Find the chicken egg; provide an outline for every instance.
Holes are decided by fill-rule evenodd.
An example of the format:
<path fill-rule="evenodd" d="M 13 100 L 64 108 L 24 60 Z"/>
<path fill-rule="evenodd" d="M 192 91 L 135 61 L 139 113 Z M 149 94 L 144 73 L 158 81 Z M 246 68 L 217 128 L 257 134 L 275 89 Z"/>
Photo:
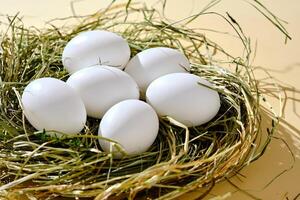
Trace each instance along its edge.
<path fill-rule="evenodd" d="M 115 33 L 110 32 L 102 30 L 95 30 L 83 32 L 76 36 L 68 42 L 64 49 L 62 56 L 62 61 L 64 66 L 69 73 L 73 73 L 83 68 L 89 67 L 98 64 L 111 66 L 123 69 L 129 60 L 130 56 L 130 49 L 127 41 L 120 36 Z"/>
<path fill-rule="evenodd" d="M 184 124 L 189 127 L 196 126 L 203 124 L 209 121 L 217 114 L 220 107 L 220 98 L 218 92 L 210 88 L 212 84 L 198 76 L 192 74 L 186 73 L 173 73 L 161 77 L 153 81 L 149 86 L 146 92 L 146 97 L 147 101 L 156 111 L 160 116 L 168 116 Z"/>
<path fill-rule="evenodd" d="M 157 47 L 153 48 L 150 48 L 143 51 L 134 56 L 125 67 L 125 71 L 136 81 L 141 91 L 141 92 L 145 92 L 148 86 L 152 81 L 161 76 L 172 73 L 181 72 L 187 72 L 190 68 L 190 64 L 188 60 L 183 53 L 175 49 L 164 47 Z"/>
<path fill-rule="evenodd" d="M 135 100 L 131 99 L 120 102 L 109 109 L 105 114 L 100 123 L 99 130 L 98 132 L 99 136 L 107 138 L 114 141 L 118 143 L 128 155 L 133 155 L 140 154 L 148 150 L 155 140 L 157 136 L 159 128 L 159 122 L 158 117 L 156 113 L 151 106 L 144 102 L 139 100 Z M 112 143 L 108 141 L 103 139 L 99 139 L 100 144 L 104 151 L 113 153 L 115 158 L 119 158 L 123 156 L 115 147 L 111 145 Z"/>
<path fill-rule="evenodd" d="M 39 130 L 56 131 L 69 134 L 75 134 L 81 131 L 84 127 L 86 120 L 86 111 L 83 102 L 78 94 L 70 87 L 64 82 L 60 80 L 52 78 L 47 77 L 34 80 L 26 86 L 22 95 L 22 104 L 25 116 L 30 123 L 35 129 Z"/>
<path fill-rule="evenodd" d="M 139 92 L 138 87 L 134 80 L 127 74 L 123 71 L 119 69 L 113 67 L 97 65 L 92 67 L 91 67 L 80 70 L 71 75 L 67 81 L 68 85 L 78 92 L 82 99 L 86 108 L 88 116 L 96 118 L 101 118 L 107 110 L 115 104 L 121 101 L 128 99 L 139 99 Z"/>

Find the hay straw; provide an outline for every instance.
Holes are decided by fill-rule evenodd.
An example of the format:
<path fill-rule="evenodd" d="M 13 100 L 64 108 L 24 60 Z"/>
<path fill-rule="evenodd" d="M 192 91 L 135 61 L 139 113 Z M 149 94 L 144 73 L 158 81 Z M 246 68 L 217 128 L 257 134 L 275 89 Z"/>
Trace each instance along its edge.
<path fill-rule="evenodd" d="M 1 102 L 0 111 L 0 161 L 1 179 L 0 194 L 7 199 L 11 195 L 32 198 L 54 198 L 58 196 L 73 197 L 93 197 L 98 200 L 116 196 L 132 199 L 144 196 L 161 199 L 173 199 L 194 190 L 205 189 L 198 195 L 203 198 L 216 183 L 235 174 L 246 165 L 261 156 L 270 139 L 261 142 L 259 135 L 267 133 L 260 130 L 262 96 L 249 61 L 252 54 L 250 40 L 246 37 L 238 23 L 228 14 L 224 16 L 209 10 L 220 1 L 213 1 L 202 11 L 178 22 L 170 22 L 156 10 L 139 4 L 125 4 L 112 4 L 107 8 L 90 16 L 76 17 L 82 22 L 75 26 L 58 28 L 52 25 L 50 29 L 40 30 L 33 27 L 25 28 L 18 16 L 10 17 L 8 29 L 2 36 L 0 59 L 1 90 L 0 95 Z M 169 117 L 160 119 L 159 135 L 152 147 L 146 153 L 133 157 L 126 157 L 121 160 L 114 160 L 111 155 L 101 150 L 96 136 L 99 120 L 89 119 L 85 128 L 80 135 L 51 138 L 43 131 L 35 131 L 25 119 L 22 110 L 19 97 L 26 85 L 34 79 L 49 76 L 65 80 L 68 76 L 61 63 L 61 54 L 64 47 L 69 40 L 80 32 L 95 29 L 103 29 L 119 33 L 128 41 L 133 55 L 149 47 L 164 46 L 180 49 L 192 63 L 191 73 L 198 75 L 212 82 L 221 96 L 221 108 L 217 116 L 207 124 L 189 129 Z M 192 21 L 207 14 L 217 15 L 234 30 L 244 46 L 246 54 L 239 57 L 234 57 L 221 47 L 200 33 L 186 26 Z M 257 1 L 252 3 L 259 10 L 289 38 L 290 37 L 278 19 Z M 277 125 L 279 117 L 273 112 L 268 113 L 274 121 L 267 134 L 272 135 Z"/>

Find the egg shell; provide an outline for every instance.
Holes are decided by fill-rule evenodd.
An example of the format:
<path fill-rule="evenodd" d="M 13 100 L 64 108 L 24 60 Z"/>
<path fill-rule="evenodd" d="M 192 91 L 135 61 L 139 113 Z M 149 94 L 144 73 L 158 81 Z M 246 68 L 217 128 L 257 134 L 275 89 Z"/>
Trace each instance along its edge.
<path fill-rule="evenodd" d="M 98 135 L 112 140 L 118 142 L 128 155 L 134 155 L 142 153 L 146 151 L 152 145 L 156 138 L 158 133 L 159 127 L 159 122 L 158 117 L 156 113 L 151 106 L 144 102 L 139 100 L 125 100 L 115 105 L 108 110 L 105 114 L 103 118 L 100 123 Z M 100 144 L 104 151 L 109 152 L 112 150 L 115 158 L 121 158 L 122 154 L 118 152 L 116 148 L 111 148 L 111 143 L 103 139 L 99 139 Z"/>
<path fill-rule="evenodd" d="M 107 110 L 115 104 L 121 101 L 128 99 L 139 99 L 139 90 L 137 85 L 133 79 L 127 74 L 123 71 L 113 67 L 97 65 L 92 67 L 86 68 L 76 72 L 70 76 L 67 82 L 68 85 L 78 92 L 82 99 L 86 108 L 88 116 L 96 118 L 101 118 Z"/>
<path fill-rule="evenodd" d="M 115 33 L 110 32 L 101 30 L 95 30 L 83 32 L 78 35 L 69 41 L 65 47 L 62 56 L 62 61 L 64 66 L 67 70 L 71 74 L 83 68 L 88 67 L 99 64 L 104 65 L 113 66 L 118 68 L 123 69 L 129 60 L 130 58 L 130 49 L 128 43 L 120 36 Z"/>
<path fill-rule="evenodd" d="M 79 132 L 83 129 L 86 122 L 87 117 L 85 108 L 83 102 L 78 94 L 70 87 L 64 82 L 60 80 L 52 78 L 41 78 L 33 81 L 26 86 L 22 95 L 22 103 L 24 111 L 25 116 L 32 126 L 38 130 L 47 130 L 56 131 L 69 134 L 75 134 Z"/>
<path fill-rule="evenodd" d="M 184 124 L 189 127 L 201 125 L 209 121 L 217 114 L 220 107 L 220 98 L 218 92 L 208 87 L 212 87 L 211 83 L 195 75 L 186 73 L 173 73 L 161 77 L 152 82 L 149 86 L 146 93 L 146 97 L 147 101 L 156 111 L 160 116 L 169 116 L 174 119 Z"/>
<path fill-rule="evenodd" d="M 125 70 L 137 83 L 141 91 L 141 92 L 145 92 L 149 84 L 154 80 L 164 75 L 172 73 L 181 72 L 186 72 L 190 70 L 190 64 L 187 58 L 179 51 L 175 49 L 164 47 L 156 47 L 154 48 L 150 48 L 143 51 L 134 56 L 129 62 L 126 66 Z"/>

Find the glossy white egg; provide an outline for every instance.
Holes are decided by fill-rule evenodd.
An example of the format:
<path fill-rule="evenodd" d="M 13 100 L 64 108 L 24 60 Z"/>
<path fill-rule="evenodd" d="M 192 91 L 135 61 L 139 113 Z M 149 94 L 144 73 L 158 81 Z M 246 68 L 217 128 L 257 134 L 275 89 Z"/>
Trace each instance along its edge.
<path fill-rule="evenodd" d="M 161 76 L 172 73 L 181 72 L 187 72 L 190 68 L 190 64 L 187 58 L 179 51 L 175 49 L 164 47 L 157 47 L 153 48 L 147 49 L 139 53 L 132 58 L 126 66 L 125 70 L 137 83 L 141 91 L 145 92 L 148 86 L 152 81 Z"/>
<path fill-rule="evenodd" d="M 108 110 L 105 114 L 103 118 L 100 123 L 98 134 L 103 137 L 107 138 L 119 143 L 128 155 L 134 155 L 142 153 L 146 151 L 152 145 L 156 138 L 158 133 L 159 127 L 159 122 L 158 117 L 156 113 L 151 106 L 144 102 L 139 100 L 125 100 L 115 105 Z M 104 151 L 109 152 L 114 151 L 114 158 L 119 158 L 123 155 L 116 149 L 118 148 L 113 147 L 112 143 L 102 139 L 99 139 L 100 144 Z"/>
<path fill-rule="evenodd" d="M 110 32 L 101 30 L 95 30 L 83 32 L 78 35 L 69 41 L 65 47 L 62 56 L 62 61 L 64 66 L 69 73 L 73 73 L 83 68 L 89 67 L 98 64 L 112 66 L 123 69 L 129 60 L 130 56 L 130 49 L 128 43 L 120 36 L 115 33 Z"/>
<path fill-rule="evenodd" d="M 24 113 L 30 124 L 38 130 L 49 130 L 56 131 L 69 134 L 75 134 L 81 131 L 84 127 L 87 117 L 85 108 L 83 102 L 77 92 L 75 91 L 64 82 L 60 80 L 52 78 L 42 78 L 32 81 L 30 84 L 26 86 L 22 95 L 22 102 Z"/>
<path fill-rule="evenodd" d="M 139 92 L 138 87 L 134 80 L 127 74 L 123 71 L 113 67 L 96 65 L 96 66 L 91 67 L 80 70 L 71 75 L 67 81 L 67 84 L 77 91 L 81 97 L 83 101 L 87 111 L 88 116 L 96 118 L 101 118 L 107 110 L 115 104 L 121 101 L 128 99 L 139 99 Z"/>
<path fill-rule="evenodd" d="M 184 124 L 189 127 L 196 126 L 203 124 L 209 121 L 217 114 L 220 107 L 220 98 L 218 92 L 208 87 L 212 87 L 211 83 L 195 75 L 187 73 L 173 73 L 161 77 L 152 82 L 147 89 L 146 94 L 147 101 L 156 111 L 160 116 L 169 116 L 174 119 Z"/>

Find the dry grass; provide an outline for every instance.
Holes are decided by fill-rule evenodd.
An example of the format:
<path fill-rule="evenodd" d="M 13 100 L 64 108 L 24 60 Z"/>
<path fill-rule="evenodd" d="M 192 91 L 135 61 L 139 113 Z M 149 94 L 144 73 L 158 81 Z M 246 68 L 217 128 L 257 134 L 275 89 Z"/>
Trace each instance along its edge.
<path fill-rule="evenodd" d="M 7 33 L 2 35 L 0 62 L 1 87 L 0 94 L 1 103 L 0 112 L 0 178 L 1 184 L 0 189 L 2 197 L 15 198 L 19 195 L 23 198 L 54 198 L 58 196 L 73 197 L 93 197 L 100 199 L 116 196 L 132 199 L 136 197 L 149 196 L 160 199 L 172 199 L 190 191 L 203 188 L 200 198 L 205 196 L 215 183 L 235 174 L 242 168 L 260 156 L 271 138 L 260 142 L 261 134 L 271 136 L 277 125 L 278 117 L 274 112 L 267 113 L 274 120 L 267 132 L 260 130 L 263 95 L 253 74 L 253 69 L 250 65 L 251 50 L 250 41 L 244 34 L 237 22 L 230 15 L 224 16 L 205 9 L 197 15 L 192 16 L 179 22 L 169 22 L 156 10 L 147 8 L 139 4 L 113 5 L 93 15 L 80 18 L 81 22 L 78 26 L 45 29 L 25 28 L 18 16 L 11 18 Z M 136 157 L 126 157 L 121 160 L 113 160 L 110 154 L 102 151 L 98 143 L 97 131 L 99 120 L 89 119 L 84 131 L 78 136 L 66 136 L 62 138 L 51 138 L 41 131 L 35 131 L 24 118 L 19 100 L 20 94 L 28 83 L 37 78 L 49 76 L 65 80 L 68 76 L 61 63 L 61 54 L 64 47 L 69 40 L 80 32 L 95 29 L 104 29 L 119 33 L 129 42 L 133 55 L 147 48 L 159 46 L 178 48 L 189 58 L 192 64 L 192 73 L 211 81 L 221 97 L 221 108 L 217 116 L 208 123 L 201 126 L 188 129 L 170 118 L 160 119 L 160 131 L 157 139 L 149 151 Z M 217 15 L 232 27 L 243 44 L 245 54 L 238 58 L 230 55 L 227 51 L 200 33 L 185 26 L 191 21 L 206 14 Z M 220 1 L 213 1 L 206 8 L 210 8 Z M 264 11 L 255 0 L 252 4 Z M 274 19 L 269 17 L 273 23 L 278 24 Z"/>

